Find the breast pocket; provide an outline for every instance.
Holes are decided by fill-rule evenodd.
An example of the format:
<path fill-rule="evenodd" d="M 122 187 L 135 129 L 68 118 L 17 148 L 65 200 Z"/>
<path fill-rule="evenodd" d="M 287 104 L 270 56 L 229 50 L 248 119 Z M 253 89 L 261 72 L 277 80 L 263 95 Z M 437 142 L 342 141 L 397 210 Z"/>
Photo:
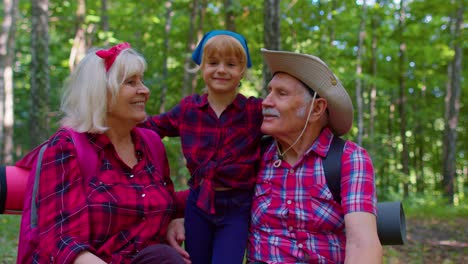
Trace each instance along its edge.
<path fill-rule="evenodd" d="M 252 224 L 256 225 L 260 225 L 261 223 L 265 223 L 268 219 L 269 207 L 271 206 L 272 196 L 272 188 L 266 184 L 257 184 L 255 191 L 254 197 L 252 203 Z"/>
<path fill-rule="evenodd" d="M 309 227 L 316 230 L 333 230 L 343 221 L 342 217 L 341 212 L 334 202 L 333 197 L 327 185 L 325 184 L 314 184 L 308 188 L 308 192 L 305 194 L 309 196 L 305 198 L 310 208 L 306 209 L 307 212 L 306 217 L 309 217 Z M 310 221 L 311 219 L 314 221 Z"/>

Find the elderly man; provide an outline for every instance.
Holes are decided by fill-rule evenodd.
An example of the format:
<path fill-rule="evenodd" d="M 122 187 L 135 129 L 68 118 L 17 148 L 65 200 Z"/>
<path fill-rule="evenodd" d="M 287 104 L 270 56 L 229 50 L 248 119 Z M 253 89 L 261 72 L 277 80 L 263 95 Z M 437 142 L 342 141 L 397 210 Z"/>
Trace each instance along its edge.
<path fill-rule="evenodd" d="M 377 233 L 376 222 L 376 197 L 374 175 L 371 159 L 365 150 L 351 141 L 346 141 L 341 161 L 341 205 L 335 201 L 326 183 L 323 166 L 323 159 L 327 156 L 333 137 L 342 135 L 348 132 L 352 125 L 353 115 L 353 107 L 349 96 L 338 79 L 321 59 L 310 55 L 280 51 L 261 50 L 273 77 L 268 86 L 269 94 L 263 101 L 264 118 L 261 129 L 266 134 L 273 136 L 274 140 L 265 150 L 259 171 L 253 203 L 248 248 L 248 261 L 255 263 L 382 263 L 382 250 Z"/>

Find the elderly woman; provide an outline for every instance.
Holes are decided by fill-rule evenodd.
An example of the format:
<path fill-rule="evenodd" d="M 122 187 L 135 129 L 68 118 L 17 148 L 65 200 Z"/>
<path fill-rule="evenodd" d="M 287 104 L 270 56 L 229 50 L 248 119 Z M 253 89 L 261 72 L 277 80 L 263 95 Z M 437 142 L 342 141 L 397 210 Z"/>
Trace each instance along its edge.
<path fill-rule="evenodd" d="M 87 54 L 70 76 L 66 86 L 61 108 L 63 112 L 62 126 L 49 140 L 43 155 L 39 176 L 28 187 L 25 203 L 20 233 L 18 263 L 180 263 L 189 262 L 187 255 L 183 256 L 165 244 L 166 229 L 172 219 L 183 214 L 185 193 L 175 193 L 164 148 L 156 133 L 135 126 L 146 118 L 145 108 L 150 92 L 143 82 L 143 74 L 146 68 L 146 63 L 143 57 L 130 47 L 129 43 L 123 43 L 106 50 L 100 50 Z M 96 164 L 89 173 L 85 171 L 79 161 L 78 148 L 85 148 L 77 145 L 76 134 L 85 136 L 86 158 Z"/>

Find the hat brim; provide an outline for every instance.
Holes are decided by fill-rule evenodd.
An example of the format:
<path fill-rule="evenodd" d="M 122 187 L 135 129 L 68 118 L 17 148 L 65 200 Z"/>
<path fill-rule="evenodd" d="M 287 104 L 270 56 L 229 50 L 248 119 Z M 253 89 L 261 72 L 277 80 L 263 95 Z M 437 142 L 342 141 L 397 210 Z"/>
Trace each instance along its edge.
<path fill-rule="evenodd" d="M 353 120 L 353 106 L 350 97 L 339 80 L 322 60 L 317 57 L 311 55 L 284 51 L 275 51 L 262 48 L 261 50 L 264 56 L 265 62 L 272 73 L 283 72 L 290 75 L 303 82 L 316 92 L 321 98 L 325 98 L 327 102 L 329 114 L 329 126 L 335 135 L 339 136 L 347 133 L 351 128 Z"/>

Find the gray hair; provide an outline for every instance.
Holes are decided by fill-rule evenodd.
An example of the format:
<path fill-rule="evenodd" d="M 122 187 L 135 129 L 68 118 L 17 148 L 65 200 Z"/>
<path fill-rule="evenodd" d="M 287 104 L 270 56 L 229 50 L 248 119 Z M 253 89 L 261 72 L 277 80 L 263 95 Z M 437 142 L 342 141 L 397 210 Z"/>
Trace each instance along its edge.
<path fill-rule="evenodd" d="M 127 78 L 136 74 L 143 74 L 146 68 L 146 62 L 142 55 L 130 48 L 121 51 L 107 73 L 104 64 L 104 60 L 96 55 L 96 49 L 88 53 L 81 61 L 66 81 L 62 98 L 61 106 L 61 110 L 64 115 L 61 121 L 62 126 L 70 127 L 78 132 L 103 133 L 109 128 L 106 127 L 107 119 L 107 110 L 110 105 L 114 104 L 122 84 Z"/>

